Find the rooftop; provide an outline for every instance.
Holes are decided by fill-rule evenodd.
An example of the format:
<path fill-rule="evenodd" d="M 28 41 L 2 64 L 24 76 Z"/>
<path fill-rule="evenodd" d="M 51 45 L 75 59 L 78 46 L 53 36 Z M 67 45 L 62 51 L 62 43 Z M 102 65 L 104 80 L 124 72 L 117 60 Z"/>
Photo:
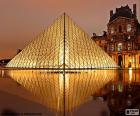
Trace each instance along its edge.
<path fill-rule="evenodd" d="M 114 20 L 119 17 L 133 18 L 136 16 L 134 14 L 128 5 L 125 6 L 121 6 L 120 8 L 116 8 L 116 12 L 113 14 L 112 15 L 110 18 L 109 22 L 113 21 Z"/>

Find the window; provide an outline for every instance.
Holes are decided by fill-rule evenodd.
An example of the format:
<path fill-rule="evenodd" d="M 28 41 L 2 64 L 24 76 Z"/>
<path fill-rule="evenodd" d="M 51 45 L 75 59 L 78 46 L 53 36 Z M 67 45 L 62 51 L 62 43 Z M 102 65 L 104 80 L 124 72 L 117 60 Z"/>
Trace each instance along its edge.
<path fill-rule="evenodd" d="M 112 26 L 111 30 L 111 34 L 115 33 L 114 32 L 114 28 Z"/>
<path fill-rule="evenodd" d="M 129 37 L 128 35 L 128 39 L 131 39 L 130 35 Z"/>
<path fill-rule="evenodd" d="M 122 33 L 122 26 L 119 26 L 119 33 Z"/>
<path fill-rule="evenodd" d="M 114 45 L 112 43 L 111 47 L 111 51 L 114 51 Z"/>
<path fill-rule="evenodd" d="M 131 30 L 131 24 L 128 24 L 127 27 L 127 32 L 130 32 Z"/>
<path fill-rule="evenodd" d="M 110 47 L 110 51 L 114 51 L 114 44 L 111 44 Z"/>
<path fill-rule="evenodd" d="M 140 45 L 138 45 L 138 50 L 140 50 Z"/>
<path fill-rule="evenodd" d="M 128 50 L 131 50 L 131 43 L 128 43 Z"/>
<path fill-rule="evenodd" d="M 118 46 L 118 51 L 121 52 L 122 50 L 122 43 L 119 43 Z"/>

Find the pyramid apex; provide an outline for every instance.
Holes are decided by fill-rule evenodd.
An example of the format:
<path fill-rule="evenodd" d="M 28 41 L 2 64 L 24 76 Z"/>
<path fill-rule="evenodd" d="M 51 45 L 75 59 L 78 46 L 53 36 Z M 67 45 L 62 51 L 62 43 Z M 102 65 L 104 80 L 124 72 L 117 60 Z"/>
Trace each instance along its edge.
<path fill-rule="evenodd" d="M 65 12 L 63 12 L 63 16 L 70 16 Z"/>
<path fill-rule="evenodd" d="M 64 12 L 58 16 L 58 18 L 61 17 L 66 17 L 64 16 L 69 17 L 69 15 L 65 12 Z"/>

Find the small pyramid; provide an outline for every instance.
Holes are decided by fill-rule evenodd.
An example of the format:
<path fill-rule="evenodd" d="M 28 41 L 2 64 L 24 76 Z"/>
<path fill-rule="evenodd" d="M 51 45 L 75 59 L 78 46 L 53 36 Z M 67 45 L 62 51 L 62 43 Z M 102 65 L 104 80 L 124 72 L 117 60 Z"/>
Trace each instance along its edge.
<path fill-rule="evenodd" d="M 44 68 L 48 69 L 51 68 L 56 68 L 61 69 L 63 68 L 67 69 L 94 68 L 113 68 L 117 67 L 116 63 L 112 60 L 112 58 L 99 47 L 79 26 L 77 26 L 74 22 L 69 16 L 68 17 L 65 13 L 55 20 L 53 24 L 36 38 L 28 45 L 17 55 L 8 63 L 6 67 L 23 68 Z"/>

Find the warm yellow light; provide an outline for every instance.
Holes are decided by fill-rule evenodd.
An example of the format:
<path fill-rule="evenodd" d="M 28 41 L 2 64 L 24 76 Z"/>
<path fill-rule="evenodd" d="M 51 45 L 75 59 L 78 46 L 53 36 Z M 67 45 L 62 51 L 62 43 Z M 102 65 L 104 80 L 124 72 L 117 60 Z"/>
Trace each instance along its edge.
<path fill-rule="evenodd" d="M 129 82 L 132 82 L 132 72 L 133 72 L 131 67 L 130 69 L 129 67 Z"/>
<path fill-rule="evenodd" d="M 66 68 L 108 68 L 117 67 L 116 63 L 112 60 L 112 58 L 108 56 L 108 54 L 103 51 L 88 35 L 88 34 L 84 32 L 81 28 L 77 26 L 73 20 L 68 16 L 67 15 L 63 15 L 58 18 L 54 22 L 51 26 L 38 36 L 16 56 L 8 63 L 7 67 L 11 67 L 30 68 L 59 68 L 60 70 L 65 67 Z"/>
<path fill-rule="evenodd" d="M 63 112 L 64 110 L 64 96 L 65 98 L 65 110 L 67 111 L 71 111 L 77 107 L 84 103 L 88 100 L 90 96 L 100 92 L 101 87 L 102 88 L 109 82 L 113 79 L 115 75 L 114 71 L 110 70 L 105 71 L 103 70 L 93 70 L 82 71 L 80 70 L 76 72 L 72 72 L 68 73 L 68 71 L 65 76 L 61 73 L 55 71 L 51 71 L 47 72 L 42 70 L 14 70 L 8 72 L 8 75 L 13 79 L 23 86 L 29 91 L 34 94 L 35 97 L 36 95 L 37 100 L 41 102 L 41 103 L 54 110 L 55 111 Z"/>

